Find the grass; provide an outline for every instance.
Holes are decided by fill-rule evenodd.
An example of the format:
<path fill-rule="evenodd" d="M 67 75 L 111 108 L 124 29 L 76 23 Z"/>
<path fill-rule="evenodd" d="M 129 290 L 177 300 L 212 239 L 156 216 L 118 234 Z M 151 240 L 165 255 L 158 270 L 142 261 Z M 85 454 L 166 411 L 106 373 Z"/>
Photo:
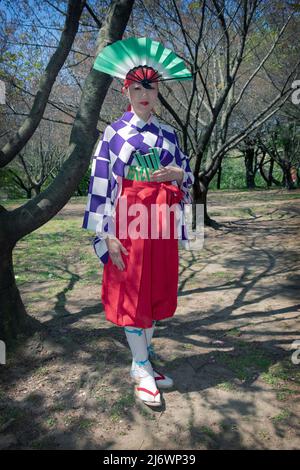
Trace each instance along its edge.
<path fill-rule="evenodd" d="M 236 431 L 238 428 L 239 427 L 235 424 L 226 422 L 221 422 L 219 426 L 220 426 L 220 429 L 224 432 L 232 431 Z"/>
<path fill-rule="evenodd" d="M 121 417 L 125 415 L 128 410 L 133 406 L 135 402 L 135 398 L 133 392 L 132 392 L 125 395 L 119 399 L 111 406 L 110 413 L 110 417 L 112 421 L 118 421 Z"/>
<path fill-rule="evenodd" d="M 277 422 L 275 423 L 281 422 L 286 420 L 291 416 L 291 412 L 288 410 L 284 410 L 277 415 L 276 415 L 271 418 L 273 422 Z"/>
<path fill-rule="evenodd" d="M 199 430 L 204 434 L 209 437 L 213 439 L 216 438 L 216 434 L 210 427 L 206 426 L 201 426 Z"/>
<path fill-rule="evenodd" d="M 233 392 L 237 390 L 237 389 L 236 385 L 228 381 L 224 381 L 226 382 L 219 383 L 217 386 L 217 389 L 229 392 Z"/>
<path fill-rule="evenodd" d="M 261 374 L 261 379 L 267 384 L 273 387 L 276 392 L 276 396 L 277 400 L 282 402 L 299 395 L 300 375 L 300 371 L 299 366 L 295 365 L 291 362 L 290 358 L 285 358 L 285 359 L 274 364 L 269 367 L 269 369 Z M 280 418 L 274 420 L 280 421 Z M 296 389 L 294 388 L 296 385 Z"/>
<path fill-rule="evenodd" d="M 208 203 L 210 198 L 220 195 L 226 195 L 226 202 L 230 203 L 238 201 L 244 201 L 249 200 L 250 196 L 252 200 L 267 201 L 265 202 L 277 200 L 281 201 L 287 199 L 287 200 L 300 199 L 300 194 L 297 192 L 289 191 L 283 188 L 275 188 L 271 189 L 263 188 L 257 188 L 251 192 L 245 188 L 246 189 L 241 189 L 231 190 L 225 189 L 217 190 L 213 189 L 209 190 L 208 195 Z"/>
<path fill-rule="evenodd" d="M 224 337 L 225 336 L 228 336 L 239 337 L 243 334 L 242 333 L 239 328 L 233 328 L 229 330 L 225 333 Z"/>
<path fill-rule="evenodd" d="M 55 405 L 51 408 L 51 410 L 53 413 L 62 412 L 66 410 L 66 406 L 62 403 L 59 403 Z"/>
<path fill-rule="evenodd" d="M 276 393 L 276 397 L 278 401 L 285 401 L 289 398 L 294 395 L 299 395 L 299 389 L 298 391 L 296 390 L 286 389 L 284 388 Z"/>
<path fill-rule="evenodd" d="M 153 414 L 153 410 L 149 407 L 144 406 L 143 404 L 139 403 L 139 413 L 148 420 L 150 420 L 154 421 L 156 418 L 156 416 L 154 412 Z"/>
<path fill-rule="evenodd" d="M 295 365 L 291 362 L 290 358 L 285 358 L 285 359 L 272 365 L 268 370 L 261 375 L 262 380 L 266 382 L 267 384 L 275 386 L 279 386 L 283 383 L 289 382 L 296 385 L 300 385 L 300 370 L 299 366 Z"/>
<path fill-rule="evenodd" d="M 215 272 L 207 274 L 212 277 L 223 278 L 230 278 L 232 275 L 233 274 L 227 271 L 217 271 Z"/>
<path fill-rule="evenodd" d="M 22 420 L 26 415 L 26 413 L 22 410 L 16 407 L 7 407 L 1 410 L 0 421 L 0 428 L 4 425 L 9 421 L 11 420 L 18 421 Z"/>
<path fill-rule="evenodd" d="M 222 216 L 222 217 L 226 216 L 226 217 L 247 218 L 249 218 L 249 216 L 254 217 L 257 215 L 253 213 L 251 209 L 247 208 L 231 209 L 225 208 L 227 209 L 222 211 L 214 210 L 209 211 L 209 215 L 212 217 Z"/>
<path fill-rule="evenodd" d="M 226 366 L 234 373 L 237 378 L 243 381 L 249 380 L 255 376 L 257 372 L 262 372 L 268 370 L 272 362 L 271 357 L 267 355 L 264 351 L 260 350 L 253 345 L 238 341 L 233 352 L 227 352 L 217 351 L 216 354 L 217 361 Z"/>
<path fill-rule="evenodd" d="M 87 430 L 91 428 L 95 423 L 95 420 L 91 419 L 85 418 L 78 423 L 78 428 L 81 430 Z"/>
<path fill-rule="evenodd" d="M 260 439 L 265 440 L 269 440 L 271 437 L 268 431 L 264 430 L 260 430 L 258 433 L 258 437 L 259 435 Z"/>
<path fill-rule="evenodd" d="M 96 401 L 97 399 L 97 404 L 101 407 L 102 411 L 107 411 L 105 410 L 109 409 L 109 403 L 107 399 L 101 395 L 97 394 L 95 396 Z"/>
<path fill-rule="evenodd" d="M 48 375 L 49 373 L 49 369 L 47 368 L 48 367 L 42 366 L 37 369 L 36 368 L 35 375 L 37 375 L 39 377 L 44 377 Z"/>
<path fill-rule="evenodd" d="M 65 415 L 63 419 L 65 426 L 70 427 L 74 427 L 74 429 L 84 431 L 89 429 L 96 424 L 94 419 L 78 417 L 79 416 Z"/>
<path fill-rule="evenodd" d="M 189 344 L 181 344 L 181 349 L 184 349 L 191 350 L 195 347 L 193 345 Z"/>
<path fill-rule="evenodd" d="M 47 427 L 53 428 L 51 427 L 53 427 L 57 424 L 57 420 L 55 418 L 51 417 L 47 418 L 45 422 L 46 422 Z"/>
<path fill-rule="evenodd" d="M 81 228 L 81 221 L 80 216 L 63 220 L 53 219 L 39 229 L 25 237 L 17 244 L 13 254 L 14 260 L 15 272 L 18 285 L 34 282 L 55 282 L 52 288 L 58 291 L 67 286 L 69 282 L 91 282 L 99 277 L 100 265 L 98 260 L 94 253 L 91 242 L 92 234 Z M 79 262 L 82 269 L 81 275 L 77 274 L 75 266 Z"/>
<path fill-rule="evenodd" d="M 31 392 L 30 395 L 27 396 L 26 399 L 27 402 L 35 406 L 41 403 L 42 399 L 41 395 L 39 393 L 35 392 Z"/>
<path fill-rule="evenodd" d="M 48 437 L 39 438 L 32 441 L 28 446 L 36 450 L 42 450 L 49 449 L 53 448 L 57 446 L 55 439 L 47 436 Z"/>
<path fill-rule="evenodd" d="M 73 425 L 78 418 L 75 417 L 71 415 L 66 415 L 63 417 L 63 421 L 65 425 L 65 426 L 69 427 L 69 426 Z"/>

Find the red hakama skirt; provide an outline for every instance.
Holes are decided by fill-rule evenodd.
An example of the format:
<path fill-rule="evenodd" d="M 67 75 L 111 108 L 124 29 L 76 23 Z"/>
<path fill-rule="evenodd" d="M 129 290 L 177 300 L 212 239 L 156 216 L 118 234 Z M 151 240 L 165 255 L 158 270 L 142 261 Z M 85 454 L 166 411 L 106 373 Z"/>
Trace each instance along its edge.
<path fill-rule="evenodd" d="M 174 206 L 183 198 L 183 192 L 169 181 L 161 182 L 138 181 L 122 178 L 122 190 L 116 206 L 116 235 L 127 250 L 129 254 L 125 255 L 121 250 L 121 254 L 125 267 L 123 271 L 119 270 L 112 262 L 109 255 L 109 261 L 104 265 L 101 297 L 107 320 L 119 326 L 134 326 L 142 328 L 151 328 L 153 320 L 161 320 L 173 316 L 177 307 L 178 274 L 179 266 L 178 241 L 176 226 L 174 222 L 175 216 L 174 211 L 169 210 L 170 217 L 163 217 L 163 212 L 159 211 L 159 220 L 157 213 L 159 207 Z M 129 227 L 131 222 L 139 217 L 139 211 L 130 216 L 130 206 L 136 203 L 143 204 L 147 209 L 148 234 L 143 233 L 138 238 L 134 236 L 130 237 L 130 231 L 123 232 L 124 211 L 121 206 L 121 219 L 119 219 L 121 197 L 126 198 L 127 204 L 126 221 L 125 228 Z M 151 225 L 154 216 L 156 221 L 158 238 L 151 238 Z M 169 232 L 164 232 L 166 225 L 169 226 Z M 171 234 L 166 238 L 162 238 L 165 233 Z M 120 220 L 121 222 L 121 236 L 126 238 L 120 238 Z M 141 232 L 141 227 L 136 229 Z"/>

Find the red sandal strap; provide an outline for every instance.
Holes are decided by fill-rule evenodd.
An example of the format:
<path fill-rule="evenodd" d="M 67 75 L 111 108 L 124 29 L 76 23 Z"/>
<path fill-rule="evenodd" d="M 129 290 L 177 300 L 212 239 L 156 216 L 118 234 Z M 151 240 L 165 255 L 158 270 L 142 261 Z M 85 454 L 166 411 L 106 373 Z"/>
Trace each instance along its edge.
<path fill-rule="evenodd" d="M 155 369 L 154 371 L 157 375 L 158 373 L 158 377 L 155 377 L 155 380 L 164 380 L 165 378 L 165 376 L 157 371 Z"/>
<path fill-rule="evenodd" d="M 141 387 L 137 387 L 138 392 L 139 391 L 143 391 L 150 394 L 155 397 L 156 396 L 160 393 L 158 390 L 154 393 L 146 389 Z"/>

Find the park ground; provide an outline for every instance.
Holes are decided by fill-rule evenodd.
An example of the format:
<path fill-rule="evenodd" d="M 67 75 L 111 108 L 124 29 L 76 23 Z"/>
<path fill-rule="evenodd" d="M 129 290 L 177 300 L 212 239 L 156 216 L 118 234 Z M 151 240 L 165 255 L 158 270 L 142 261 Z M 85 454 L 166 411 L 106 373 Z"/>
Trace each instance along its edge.
<path fill-rule="evenodd" d="M 100 299 L 102 268 L 91 247 L 91 233 L 81 229 L 85 198 L 73 198 L 54 219 L 18 243 L 14 253 L 16 278 L 28 313 L 42 323 L 45 328 L 27 340 L 19 341 L 14 352 L 8 354 L 7 362 L 0 370 L 0 449 L 296 449 L 300 447 L 299 427 L 300 367 L 291 360 L 298 357 L 292 342 L 299 340 L 300 290 L 300 190 L 290 191 L 274 189 L 245 192 L 214 191 L 209 193 L 209 213 L 220 225 L 220 229 L 205 228 L 205 246 L 198 252 L 180 250 L 178 308 L 173 318 L 158 323 L 153 340 L 157 368 L 173 377 L 175 384 L 173 389 L 163 392 L 163 406 L 156 411 L 136 402 L 129 374 L 131 355 L 122 329 L 106 321 Z M 12 209 L 21 200 L 4 204 Z"/>

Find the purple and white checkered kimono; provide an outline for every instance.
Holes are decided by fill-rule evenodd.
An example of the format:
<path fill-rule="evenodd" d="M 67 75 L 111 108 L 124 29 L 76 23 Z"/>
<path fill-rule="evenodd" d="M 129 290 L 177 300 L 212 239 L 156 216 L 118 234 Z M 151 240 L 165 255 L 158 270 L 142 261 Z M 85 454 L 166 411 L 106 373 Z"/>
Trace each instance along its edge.
<path fill-rule="evenodd" d="M 177 227 L 179 241 L 184 248 L 188 248 L 188 237 L 184 214 L 184 205 L 193 202 L 189 190 L 195 180 L 189 164 L 188 158 L 180 149 L 176 131 L 170 126 L 162 123 L 152 114 L 147 122 L 143 121 L 139 116 L 132 111 L 126 111 L 121 118 L 106 127 L 102 140 L 98 144 L 93 158 L 87 203 L 82 228 L 89 229 L 96 232 L 96 236 L 93 240 L 94 250 L 103 264 L 107 263 L 109 254 L 105 240 L 105 233 L 115 233 L 115 224 L 114 220 L 116 205 L 122 190 L 122 177 L 126 178 L 130 165 L 137 163 L 133 154 L 137 149 L 143 154 L 148 153 L 150 147 L 157 147 L 162 166 L 170 165 L 182 167 L 185 171 L 183 181 L 180 187 L 184 194 L 183 198 L 180 202 L 180 220 Z M 178 186 L 177 180 L 171 183 Z"/>

